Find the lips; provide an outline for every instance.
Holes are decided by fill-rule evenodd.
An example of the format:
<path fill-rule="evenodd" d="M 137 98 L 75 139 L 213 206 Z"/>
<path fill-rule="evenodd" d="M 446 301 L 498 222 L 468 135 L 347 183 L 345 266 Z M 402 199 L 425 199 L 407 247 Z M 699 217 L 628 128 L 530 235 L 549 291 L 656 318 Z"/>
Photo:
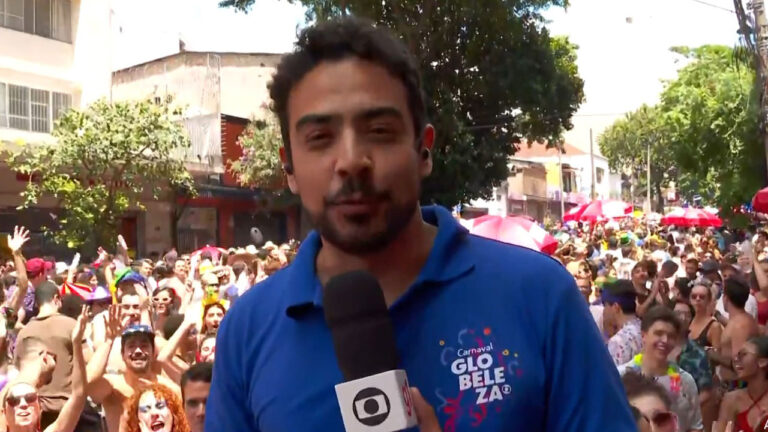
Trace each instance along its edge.
<path fill-rule="evenodd" d="M 155 421 L 157 422 L 153 422 L 150 426 L 153 431 L 159 431 L 163 429 L 165 425 L 165 423 L 161 421 Z"/>

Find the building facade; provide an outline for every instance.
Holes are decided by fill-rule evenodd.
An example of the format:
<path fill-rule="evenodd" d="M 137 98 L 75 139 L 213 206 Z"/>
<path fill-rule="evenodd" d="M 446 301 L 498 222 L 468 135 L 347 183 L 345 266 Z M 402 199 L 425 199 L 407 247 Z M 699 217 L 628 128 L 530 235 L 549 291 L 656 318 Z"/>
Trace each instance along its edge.
<path fill-rule="evenodd" d="M 134 100 L 141 99 L 170 100 L 184 109 L 184 122 L 191 141 L 191 149 L 184 155 L 180 155 L 195 178 L 199 195 L 196 199 L 178 195 L 169 202 L 156 202 L 147 204 L 146 220 L 153 222 L 147 226 L 146 252 L 161 251 L 174 244 L 183 252 L 214 244 L 225 247 L 246 245 L 250 243 L 249 232 L 251 227 L 259 227 L 267 240 L 282 241 L 299 236 L 300 218 L 298 203 L 291 198 L 276 202 L 268 191 L 240 187 L 226 169 L 229 162 L 238 159 L 242 154 L 236 141 L 250 120 L 260 118 L 265 114 L 268 101 L 267 85 L 281 56 L 276 54 L 260 54 L 193 52 L 182 52 L 114 72 L 112 92 L 114 100 Z"/>
<path fill-rule="evenodd" d="M 21 144 L 52 143 L 51 133 L 54 122 L 62 111 L 71 107 L 80 108 L 100 98 L 108 98 L 111 86 L 111 14 L 108 1 L 100 0 L 0 0 L 0 143 L 7 149 Z M 0 163 L 0 232 L 11 232 L 15 224 L 21 222 L 33 232 L 28 252 L 66 253 L 63 249 L 46 242 L 41 228 L 57 216 L 56 203 L 49 199 L 41 201 L 38 208 L 24 211 L 15 210 L 21 203 L 20 193 L 28 180 L 13 173 L 4 163 Z M 136 242 L 135 230 L 128 230 L 126 237 L 134 246 Z M 136 226 L 136 218 L 129 216 L 124 226 Z M 0 236 L 3 243 L 6 236 Z"/>

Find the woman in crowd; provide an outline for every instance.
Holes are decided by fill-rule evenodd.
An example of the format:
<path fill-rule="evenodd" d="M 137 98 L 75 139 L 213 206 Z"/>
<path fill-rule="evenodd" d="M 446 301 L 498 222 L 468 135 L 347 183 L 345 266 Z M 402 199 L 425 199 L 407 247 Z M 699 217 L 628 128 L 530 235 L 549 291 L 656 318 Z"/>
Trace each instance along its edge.
<path fill-rule="evenodd" d="M 14 382 L 10 382 L 2 398 L 2 408 L 4 412 L 4 419 L 8 432 L 39 432 L 42 413 L 37 387 L 33 383 L 37 381 L 37 377 L 28 376 L 23 372 Z M 88 318 L 87 308 L 83 307 L 71 336 L 73 355 L 72 391 L 70 396 L 64 404 L 55 421 L 46 428 L 44 432 L 73 432 L 83 411 L 86 398 L 85 392 L 86 370 L 82 343 Z"/>
<path fill-rule="evenodd" d="M 768 417 L 768 336 L 759 336 L 748 341 L 734 357 L 733 365 L 738 379 L 746 382 L 748 387 L 727 393 L 723 399 L 720 409 L 719 422 L 721 426 L 730 421 L 734 422 L 736 431 L 746 432 L 763 431 Z"/>
<path fill-rule="evenodd" d="M 156 290 L 152 298 L 153 312 L 153 319 L 154 327 L 157 332 L 161 332 L 164 328 L 166 321 L 171 314 L 177 312 L 180 304 L 180 299 L 175 295 L 175 291 L 170 287 L 166 286 Z"/>
<path fill-rule="evenodd" d="M 170 388 L 158 383 L 154 383 L 135 392 L 126 404 L 125 422 L 121 430 L 127 432 L 189 432 L 190 430 L 180 398 Z"/>
<path fill-rule="evenodd" d="M 690 295 L 690 300 L 695 311 L 695 315 L 689 327 L 690 332 L 689 337 L 701 347 L 711 347 L 717 349 L 720 347 L 720 342 L 723 330 L 722 326 L 716 320 L 713 315 L 714 307 L 714 301 L 712 291 L 712 283 L 705 279 L 697 279 L 693 284 Z"/>
<path fill-rule="evenodd" d="M 164 331 L 164 336 L 167 341 L 159 351 L 157 359 L 166 374 L 169 378 L 178 382 L 183 374 L 195 360 L 198 355 L 198 346 L 197 339 L 198 333 L 197 328 L 198 320 L 191 316 L 186 316 L 178 314 L 173 314 L 166 320 Z"/>
<path fill-rule="evenodd" d="M 200 334 L 205 335 L 211 332 L 216 332 L 218 329 L 223 318 L 226 313 L 225 307 L 220 302 L 214 302 L 206 305 L 203 310 L 203 322 Z"/>
<path fill-rule="evenodd" d="M 651 378 L 646 377 L 637 372 L 630 371 L 624 374 L 622 381 L 630 405 L 638 410 L 647 422 L 651 423 L 651 430 L 654 432 L 678 432 L 678 427 L 677 418 L 675 414 L 671 409 L 671 399 L 664 387 L 657 383 Z"/>

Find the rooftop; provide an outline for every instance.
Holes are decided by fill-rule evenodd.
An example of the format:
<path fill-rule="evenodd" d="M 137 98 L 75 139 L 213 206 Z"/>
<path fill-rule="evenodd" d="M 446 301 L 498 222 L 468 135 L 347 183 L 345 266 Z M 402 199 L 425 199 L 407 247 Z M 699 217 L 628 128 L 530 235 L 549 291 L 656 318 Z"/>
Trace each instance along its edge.
<path fill-rule="evenodd" d="M 558 153 L 556 148 L 554 147 L 547 148 L 546 144 L 537 142 L 533 143 L 529 143 L 524 141 L 517 145 L 518 149 L 514 156 L 516 158 L 552 157 L 556 157 Z M 587 153 L 572 145 L 565 142 L 563 156 L 586 155 Z"/>

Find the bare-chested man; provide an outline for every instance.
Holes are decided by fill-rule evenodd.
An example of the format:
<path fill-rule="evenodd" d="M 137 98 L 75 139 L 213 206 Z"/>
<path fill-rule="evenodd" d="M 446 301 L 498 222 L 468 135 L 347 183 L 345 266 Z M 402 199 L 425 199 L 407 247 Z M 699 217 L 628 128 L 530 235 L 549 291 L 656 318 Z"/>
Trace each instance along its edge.
<path fill-rule="evenodd" d="M 729 315 L 728 322 L 722 334 L 720 349 L 707 348 L 709 358 L 718 365 L 718 373 L 724 386 L 730 389 L 735 387 L 736 376 L 732 368 L 732 360 L 733 354 L 738 352 L 747 340 L 759 334 L 759 329 L 756 320 L 744 309 L 750 294 L 747 283 L 739 277 L 731 277 L 725 280 L 723 298 L 724 306 Z"/>
<path fill-rule="evenodd" d="M 88 366 L 88 395 L 97 403 L 101 403 L 104 408 L 109 432 L 116 432 L 120 431 L 123 403 L 133 395 L 134 391 L 140 384 L 150 382 L 160 382 L 180 394 L 178 385 L 156 372 L 155 361 L 154 333 L 150 326 L 139 324 L 130 325 L 120 333 L 121 326 L 119 306 L 111 306 L 107 323 L 106 340 L 97 350 Z M 109 353 L 117 336 L 121 336 L 121 352 L 126 368 L 125 372 L 116 374 L 110 373 L 105 374 Z"/>

